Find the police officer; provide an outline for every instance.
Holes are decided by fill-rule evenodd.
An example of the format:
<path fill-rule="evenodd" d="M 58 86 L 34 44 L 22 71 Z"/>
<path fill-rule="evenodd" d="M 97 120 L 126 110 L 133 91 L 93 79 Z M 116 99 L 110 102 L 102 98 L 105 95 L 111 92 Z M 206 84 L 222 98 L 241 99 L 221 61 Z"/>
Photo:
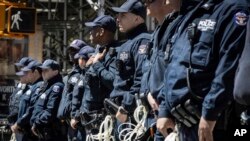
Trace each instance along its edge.
<path fill-rule="evenodd" d="M 168 65 L 165 71 L 164 78 L 164 88 L 165 100 L 159 105 L 159 118 L 157 121 L 157 126 L 165 136 L 168 134 L 166 128 L 173 128 L 175 119 L 179 129 L 180 140 L 191 141 L 200 140 L 198 141 L 213 140 L 226 140 L 225 132 L 222 131 L 220 138 L 216 138 L 216 130 L 214 130 L 215 125 L 222 112 L 229 106 L 232 100 L 234 74 L 236 69 L 238 60 L 244 45 L 247 18 L 249 13 L 249 7 L 246 1 L 226 0 L 222 1 L 213 0 L 209 1 L 203 1 L 185 16 L 180 25 L 177 26 L 175 34 L 170 38 L 172 46 L 170 49 L 170 55 L 168 61 Z M 201 116 L 199 120 L 196 119 Z"/>
<path fill-rule="evenodd" d="M 22 93 L 24 93 L 28 87 L 27 86 L 26 84 L 18 83 L 16 88 L 10 97 L 9 105 L 9 109 L 10 115 L 9 113 L 8 119 L 10 124 L 14 124 L 17 118 L 18 112 L 19 103 L 19 99 Z M 20 68 L 18 69 L 20 69 L 25 66 L 29 64 L 32 60 L 32 59 L 28 57 L 25 57 L 23 58 L 17 63 L 15 63 L 15 66 Z M 21 74 L 20 76 L 26 76 L 24 75 L 23 74 L 23 72 L 18 72 L 17 75 Z M 25 80 L 21 77 L 20 79 L 22 79 L 19 81 L 27 81 Z"/>
<path fill-rule="evenodd" d="M 116 12 L 118 12 L 117 21 L 120 32 L 126 33 L 128 40 L 121 45 L 117 55 L 116 66 L 117 69 L 114 81 L 114 88 L 110 95 L 111 99 L 115 99 L 116 103 L 124 108 L 131 113 L 134 111 L 135 105 L 134 94 L 139 92 L 141 81 L 142 73 L 142 65 L 144 61 L 146 56 L 147 44 L 151 36 L 147 33 L 147 29 L 145 23 L 146 14 L 146 10 L 144 6 L 140 1 L 134 0 L 128 0 L 123 4 L 119 7 L 111 7 Z M 119 121 L 124 122 L 127 120 L 127 114 L 122 114 L 119 109 L 116 116 Z"/>
<path fill-rule="evenodd" d="M 87 45 L 86 44 L 84 41 L 77 39 L 76 39 L 69 45 L 68 49 L 70 61 L 71 62 L 73 63 L 73 67 L 71 71 L 69 72 L 67 76 L 64 77 L 64 81 L 65 85 L 63 92 L 62 97 L 58 111 L 57 117 L 67 122 L 66 129 L 67 127 L 68 136 L 68 140 L 70 141 L 76 139 L 76 137 L 77 131 L 73 130 L 70 126 L 70 114 L 71 110 L 72 94 L 74 87 L 76 84 L 79 78 L 81 69 L 80 68 L 76 59 L 74 59 L 74 55 L 82 48 Z"/>
<path fill-rule="evenodd" d="M 115 49 L 119 44 L 114 40 L 114 36 L 116 29 L 116 23 L 114 19 L 110 16 L 104 15 L 96 18 L 93 22 L 89 22 L 85 23 L 85 25 L 92 28 L 92 29 L 90 33 L 90 38 L 91 42 L 95 44 L 100 46 L 98 51 L 93 60 L 93 62 L 89 69 L 86 72 L 85 76 L 88 86 L 89 87 L 86 87 L 84 95 L 85 95 L 85 100 L 83 103 L 84 110 L 85 112 L 89 112 L 99 110 L 104 107 L 103 104 L 103 100 L 108 97 L 113 88 L 113 82 L 116 68 L 115 67 L 115 63 L 116 53 Z"/>
<path fill-rule="evenodd" d="M 249 83 L 248 79 L 249 79 L 248 75 L 249 71 L 249 54 L 248 54 L 250 46 L 250 20 L 248 20 L 247 33 L 245 45 L 239 64 L 235 80 L 234 91 L 234 100 L 235 98 L 236 102 L 240 104 L 238 107 L 240 107 L 236 110 L 241 111 L 240 117 L 240 121 L 242 125 L 247 126 L 249 129 L 250 121 L 250 108 Z"/>
<path fill-rule="evenodd" d="M 85 130 L 83 129 L 79 127 L 83 127 L 80 124 L 80 110 L 84 108 L 82 108 L 83 103 L 85 90 L 87 83 L 85 79 L 85 73 L 87 69 L 86 66 L 86 64 L 88 60 L 95 51 L 95 49 L 89 46 L 86 46 L 83 48 L 76 54 L 74 58 L 77 59 L 78 59 L 78 64 L 81 69 L 81 74 L 79 79 L 73 91 L 72 105 L 71 112 L 71 126 L 73 129 L 77 129 L 78 128 L 77 140 L 80 141 L 85 140 L 85 135 L 86 137 Z"/>
<path fill-rule="evenodd" d="M 178 15 L 179 10 L 181 5 L 181 0 L 170 0 L 165 4 L 166 0 L 155 0 L 153 1 L 147 0 L 144 1 L 147 9 L 147 14 L 148 16 L 156 18 L 158 25 L 155 30 L 152 34 L 152 38 L 151 43 L 148 50 L 148 62 L 145 62 L 144 69 L 148 67 L 148 70 L 142 71 L 144 72 L 141 83 L 142 83 L 140 92 L 147 100 L 150 106 L 149 109 L 146 125 L 147 128 L 155 122 L 160 101 L 157 101 L 157 96 L 159 95 L 160 91 L 163 86 L 163 79 L 162 74 L 164 73 L 167 63 L 165 60 L 165 53 L 168 46 L 168 41 L 164 39 L 169 35 L 167 28 L 170 24 L 174 24 L 173 21 Z M 157 141 L 164 140 L 164 137 L 157 131 L 155 135 Z"/>
<path fill-rule="evenodd" d="M 10 97 L 9 104 L 9 114 L 7 118 L 10 125 L 11 127 L 16 121 L 18 116 L 19 106 L 20 99 L 23 94 L 28 90 L 28 84 L 27 86 L 28 81 L 27 76 L 23 71 L 20 71 L 15 74 L 20 77 L 20 81 L 17 85 L 16 88 Z M 15 65 L 19 70 L 23 67 L 29 64 L 33 59 L 32 59 L 29 57 L 23 57 L 19 62 L 15 63 Z M 21 140 L 23 136 L 22 134 L 16 133 L 16 138 L 17 140 Z"/>
<path fill-rule="evenodd" d="M 250 20 L 248 20 L 247 32 L 245 46 L 240 60 L 239 63 L 238 69 L 235 80 L 234 95 L 234 99 L 239 103 L 245 105 L 250 105 L 250 95 L 249 90 L 250 92 L 249 85 L 250 87 L 249 83 L 248 78 L 249 80 L 248 73 L 250 72 L 249 69 L 249 63 L 250 59 L 247 59 L 250 57 L 248 53 L 250 48 Z"/>
<path fill-rule="evenodd" d="M 42 72 L 40 68 L 37 68 L 42 64 L 35 60 L 31 62 L 27 65 L 27 66 L 21 69 L 26 75 L 27 75 L 29 84 L 30 84 L 29 88 L 30 89 L 25 92 L 20 101 L 19 106 L 18 118 L 16 122 L 11 128 L 14 133 L 16 133 L 20 132 L 24 134 L 23 141 L 30 140 L 34 140 L 34 137 L 32 136 L 31 135 L 29 123 L 29 119 L 31 115 L 32 109 L 33 105 L 34 107 L 35 99 L 37 99 L 37 91 L 38 91 L 43 80 L 41 74 Z"/>
<path fill-rule="evenodd" d="M 61 129 L 59 120 L 56 118 L 59 105 L 61 99 L 61 95 L 63 90 L 64 85 L 62 81 L 62 77 L 59 72 L 60 68 L 58 63 L 55 61 L 50 59 L 46 59 L 40 67 L 42 70 L 42 75 L 44 82 L 40 90 L 39 91 L 38 97 L 39 97 L 35 104 L 30 121 L 30 122 L 32 133 L 38 137 L 40 141 L 65 140 L 62 136 L 60 132 Z"/>
<path fill-rule="evenodd" d="M 108 90 L 107 94 L 111 93 L 110 92 L 113 88 L 113 83 L 115 72 L 115 65 L 116 51 L 118 46 L 121 44 L 114 40 L 114 37 L 116 29 L 116 24 L 115 19 L 108 15 L 103 15 L 98 17 L 92 22 L 89 22 L 85 23 L 86 26 L 92 28 L 90 32 L 90 37 L 91 43 L 95 44 L 100 46 L 98 51 L 93 60 L 92 67 L 94 73 L 99 77 L 100 81 Z"/>

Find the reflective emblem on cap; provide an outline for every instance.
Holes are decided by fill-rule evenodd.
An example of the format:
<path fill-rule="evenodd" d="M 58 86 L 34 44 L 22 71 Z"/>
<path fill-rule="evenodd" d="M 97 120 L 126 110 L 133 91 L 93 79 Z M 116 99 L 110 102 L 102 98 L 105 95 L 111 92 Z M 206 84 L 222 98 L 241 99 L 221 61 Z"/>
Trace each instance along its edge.
<path fill-rule="evenodd" d="M 55 86 L 52 88 L 53 92 L 59 93 L 58 92 L 60 91 L 60 87 L 59 86 Z"/>
<path fill-rule="evenodd" d="M 237 12 L 235 15 L 235 23 L 240 26 L 245 26 L 247 24 L 248 18 L 248 14 L 244 13 L 246 12 L 240 11 L 242 12 Z"/>

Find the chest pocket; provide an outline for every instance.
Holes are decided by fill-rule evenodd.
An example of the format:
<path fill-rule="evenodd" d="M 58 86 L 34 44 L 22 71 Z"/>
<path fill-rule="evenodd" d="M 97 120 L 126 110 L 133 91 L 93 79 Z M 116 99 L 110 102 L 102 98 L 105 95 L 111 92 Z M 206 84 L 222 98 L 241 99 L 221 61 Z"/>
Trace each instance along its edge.
<path fill-rule="evenodd" d="M 185 54 L 185 63 L 186 61 L 189 65 L 190 59 L 190 51 L 191 53 L 191 64 L 193 68 L 201 69 L 207 68 L 210 63 L 210 62 L 212 55 L 212 48 L 213 34 L 209 32 L 202 32 L 200 37 L 198 41 L 187 51 L 188 53 Z M 192 47 L 192 53 L 191 50 L 190 50 Z"/>

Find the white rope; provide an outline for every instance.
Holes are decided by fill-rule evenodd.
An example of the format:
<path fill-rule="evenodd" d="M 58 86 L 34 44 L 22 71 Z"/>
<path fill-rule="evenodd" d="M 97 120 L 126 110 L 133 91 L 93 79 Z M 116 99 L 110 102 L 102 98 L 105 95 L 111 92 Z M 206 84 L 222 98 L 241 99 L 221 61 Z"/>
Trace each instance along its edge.
<path fill-rule="evenodd" d="M 112 134 L 113 126 L 113 121 L 111 116 L 109 115 L 107 115 L 104 120 L 101 124 L 101 125 L 99 129 L 99 133 L 95 135 L 91 134 L 88 134 L 86 140 L 87 141 L 97 141 L 95 140 L 102 141 L 115 141 L 115 140 L 114 136 L 110 135 Z"/>
<path fill-rule="evenodd" d="M 121 124 L 118 128 L 119 136 L 119 140 L 124 141 L 132 141 L 138 137 L 146 131 L 146 128 L 144 126 L 147 116 L 147 112 L 145 106 L 141 105 L 137 107 L 134 112 L 134 118 L 137 124 L 138 125 L 135 125 L 131 123 L 125 123 Z M 127 127 L 123 129 L 122 128 L 123 126 Z"/>

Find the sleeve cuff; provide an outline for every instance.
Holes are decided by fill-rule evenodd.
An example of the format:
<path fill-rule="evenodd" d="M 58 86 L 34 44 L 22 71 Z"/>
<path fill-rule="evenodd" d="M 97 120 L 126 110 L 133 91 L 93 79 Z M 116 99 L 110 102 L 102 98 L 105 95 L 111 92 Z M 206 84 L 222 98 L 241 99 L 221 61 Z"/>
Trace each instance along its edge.
<path fill-rule="evenodd" d="M 216 111 L 212 109 L 208 109 L 203 107 L 202 110 L 202 117 L 207 120 L 214 121 L 218 119 L 218 117 L 222 114 L 220 113 L 214 112 Z"/>
<path fill-rule="evenodd" d="M 158 118 L 172 118 L 172 116 L 170 110 L 168 110 L 168 109 L 161 106 L 159 108 Z"/>

